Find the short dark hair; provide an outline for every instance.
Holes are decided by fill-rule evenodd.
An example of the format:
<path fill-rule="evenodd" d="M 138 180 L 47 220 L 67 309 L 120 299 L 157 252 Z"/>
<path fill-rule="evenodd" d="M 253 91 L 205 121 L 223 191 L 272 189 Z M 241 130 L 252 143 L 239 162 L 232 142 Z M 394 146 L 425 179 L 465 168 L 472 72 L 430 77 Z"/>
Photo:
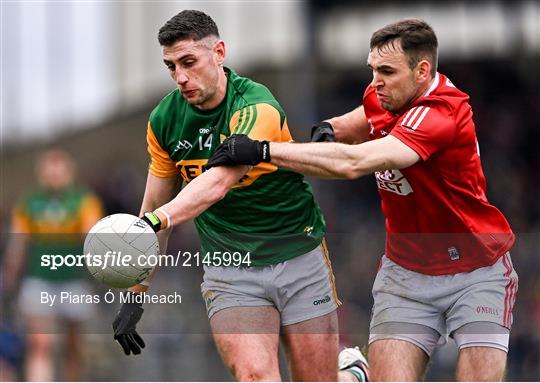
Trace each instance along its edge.
<path fill-rule="evenodd" d="M 219 38 L 219 33 L 217 25 L 212 18 L 203 12 L 195 10 L 183 10 L 165 23 L 160 29 L 158 35 L 158 41 L 163 46 L 170 46 L 181 40 L 192 39 L 196 41 L 200 40 L 208 36 L 215 36 Z"/>
<path fill-rule="evenodd" d="M 388 25 L 374 32 L 370 41 L 370 50 L 377 48 L 381 48 L 387 44 L 399 40 L 402 49 L 408 57 L 410 69 L 413 69 L 418 63 L 422 59 L 426 57 L 432 62 L 431 75 L 435 76 L 437 68 L 437 53 L 438 43 L 436 34 L 429 24 L 422 20 L 416 19 L 404 19 Z"/>

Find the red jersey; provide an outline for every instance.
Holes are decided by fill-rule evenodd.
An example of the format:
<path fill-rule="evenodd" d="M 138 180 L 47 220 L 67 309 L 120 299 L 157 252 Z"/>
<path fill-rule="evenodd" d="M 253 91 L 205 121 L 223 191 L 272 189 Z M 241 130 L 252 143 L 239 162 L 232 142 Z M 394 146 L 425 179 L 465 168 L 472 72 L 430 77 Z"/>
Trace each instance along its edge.
<path fill-rule="evenodd" d="M 423 274 L 440 275 L 471 271 L 478 268 L 491 265 L 513 246 L 515 238 L 506 219 L 498 209 L 489 203 L 486 197 L 486 181 L 482 170 L 472 111 L 468 95 L 457 89 L 444 75 L 438 73 L 426 94 L 419 98 L 402 115 L 395 115 L 382 108 L 372 87 L 366 88 L 363 103 L 370 128 L 370 139 L 378 139 L 390 134 L 417 152 L 422 160 L 410 167 L 399 170 L 390 170 L 375 173 L 386 221 L 386 256 L 403 267 Z"/>

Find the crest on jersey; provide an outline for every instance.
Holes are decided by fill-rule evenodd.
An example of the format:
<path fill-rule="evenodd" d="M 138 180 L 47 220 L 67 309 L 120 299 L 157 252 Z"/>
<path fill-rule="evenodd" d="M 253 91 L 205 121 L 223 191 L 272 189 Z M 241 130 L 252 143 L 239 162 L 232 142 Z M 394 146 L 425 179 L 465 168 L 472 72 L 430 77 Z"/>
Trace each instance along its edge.
<path fill-rule="evenodd" d="M 189 141 L 180 139 L 177 143 L 171 155 L 173 155 L 177 152 L 181 150 L 187 150 L 192 148 L 192 144 Z"/>

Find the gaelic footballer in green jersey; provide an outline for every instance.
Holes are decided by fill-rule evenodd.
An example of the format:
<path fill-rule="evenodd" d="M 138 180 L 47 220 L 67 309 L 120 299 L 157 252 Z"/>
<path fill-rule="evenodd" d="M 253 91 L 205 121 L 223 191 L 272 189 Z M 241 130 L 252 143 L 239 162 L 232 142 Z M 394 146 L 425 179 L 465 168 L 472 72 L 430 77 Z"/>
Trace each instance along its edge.
<path fill-rule="evenodd" d="M 215 343 L 224 363 L 238 381 L 281 381 L 278 353 L 280 337 L 286 350 L 293 381 L 337 381 L 338 326 L 336 309 L 338 305 L 333 275 L 323 241 L 325 224 L 311 191 L 300 174 L 270 165 L 251 167 L 244 165 L 209 169 L 203 172 L 203 167 L 222 141 L 234 133 L 243 133 L 258 139 L 277 141 L 291 141 L 283 110 L 267 88 L 235 73 L 224 66 L 226 49 L 215 22 L 201 11 L 184 10 L 169 20 L 158 33 L 164 63 L 177 89 L 164 98 L 151 114 L 148 129 L 148 144 L 151 161 L 141 212 L 155 228 L 163 252 L 172 226 L 194 219 L 200 236 L 204 256 L 211 252 L 220 262 L 205 264 L 201 289 Z M 135 328 L 144 308 L 125 303 L 113 323 L 114 337 L 122 346 L 126 354 L 139 354 L 144 343 Z M 240 265 L 224 265 L 226 256 L 215 256 L 220 252 L 250 254 L 250 260 Z M 145 293 L 152 278 L 152 274 L 143 283 L 130 288 L 130 294 Z M 179 182 L 188 183 L 179 193 Z"/>
<path fill-rule="evenodd" d="M 10 236 L 6 248 L 4 262 L 0 268 L 2 288 L 8 297 L 17 298 L 17 311 L 25 325 L 25 377 L 32 381 L 52 381 L 57 376 L 63 376 L 66 380 L 79 381 L 84 370 L 84 360 L 80 351 L 86 343 L 79 335 L 82 323 L 92 318 L 93 305 L 82 301 L 75 302 L 64 298 L 90 296 L 89 287 L 86 283 L 87 272 L 77 264 L 67 263 L 82 252 L 84 235 L 103 214 L 102 205 L 97 196 L 75 184 L 75 162 L 69 153 L 60 149 L 49 149 L 38 156 L 35 168 L 39 186 L 24 194 L 13 209 Z M 62 361 L 55 362 L 54 348 L 60 330 L 70 339 L 61 351 Z M 52 254 L 61 265 L 56 267 L 45 259 Z M 44 304 L 43 296 L 53 297 Z M 64 342 L 60 342 L 57 346 L 62 347 Z M 54 303 L 54 296 L 59 299 Z"/>
<path fill-rule="evenodd" d="M 203 253 L 210 252 L 237 251 L 243 253 L 250 252 L 252 265 L 259 266 L 278 263 L 309 252 L 321 243 L 326 227 L 320 209 L 314 200 L 310 186 L 304 182 L 302 175 L 270 164 L 260 164 L 253 168 L 229 191 L 224 199 L 214 204 L 194 220 L 200 236 Z M 292 140 L 282 108 L 266 87 L 251 80 L 238 76 L 232 69 L 224 68 L 228 79 L 225 99 L 215 108 L 210 110 L 201 110 L 187 103 L 177 88 L 166 96 L 151 114 L 147 134 L 148 148 L 151 158 L 150 173 L 159 177 L 180 176 L 187 184 L 203 172 L 203 167 L 219 144 L 227 137 L 236 133 L 246 134 L 254 139 L 286 142 Z"/>

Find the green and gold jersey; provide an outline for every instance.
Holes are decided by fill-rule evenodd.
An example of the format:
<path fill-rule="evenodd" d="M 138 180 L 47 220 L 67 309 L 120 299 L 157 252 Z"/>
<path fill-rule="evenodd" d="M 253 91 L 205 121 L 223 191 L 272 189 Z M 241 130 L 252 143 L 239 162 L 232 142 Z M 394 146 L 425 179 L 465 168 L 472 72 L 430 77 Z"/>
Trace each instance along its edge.
<path fill-rule="evenodd" d="M 54 270 L 47 267 L 41 266 L 41 256 L 45 254 L 51 254 L 64 256 L 70 254 L 74 255 L 83 254 L 83 242 L 85 233 L 104 215 L 101 204 L 97 197 L 86 191 L 73 187 L 61 192 L 52 192 L 40 189 L 30 193 L 21 199 L 13 210 L 12 223 L 12 235 L 23 235 L 28 236 L 29 243 L 26 275 L 37 277 L 53 281 L 71 280 L 85 275 L 81 267 L 61 266 Z"/>
<path fill-rule="evenodd" d="M 304 182 L 302 175 L 264 162 L 252 168 L 228 193 L 224 199 L 214 204 L 194 220 L 200 236 L 203 253 L 230 252 L 250 253 L 252 265 L 259 266 L 278 263 L 306 253 L 314 249 L 322 240 L 326 226 L 320 210 L 314 199 L 310 186 Z M 217 147 L 225 138 L 233 134 L 245 134 L 253 139 L 286 142 L 292 140 L 282 108 L 267 88 L 249 79 L 238 76 L 234 71 L 224 68 L 228 79 L 225 99 L 213 110 L 200 110 L 186 102 L 179 91 L 175 90 L 166 96 L 151 113 L 147 134 L 148 148 L 151 160 L 148 172 L 159 177 L 181 177 L 187 184 L 202 173 L 202 169 Z"/>

